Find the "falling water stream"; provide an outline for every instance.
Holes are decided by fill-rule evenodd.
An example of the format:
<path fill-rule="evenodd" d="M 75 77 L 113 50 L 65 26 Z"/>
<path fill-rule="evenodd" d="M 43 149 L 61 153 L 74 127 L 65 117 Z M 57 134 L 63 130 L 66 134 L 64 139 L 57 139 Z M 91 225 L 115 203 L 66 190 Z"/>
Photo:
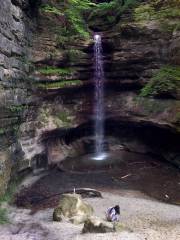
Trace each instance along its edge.
<path fill-rule="evenodd" d="M 95 33 L 94 38 L 94 74 L 95 94 L 94 114 L 95 116 L 95 144 L 95 155 L 93 159 L 96 160 L 103 160 L 106 158 L 106 154 L 103 150 L 104 136 L 104 82 L 105 78 L 104 73 L 103 59 L 102 52 L 102 43 L 101 36 Z"/>

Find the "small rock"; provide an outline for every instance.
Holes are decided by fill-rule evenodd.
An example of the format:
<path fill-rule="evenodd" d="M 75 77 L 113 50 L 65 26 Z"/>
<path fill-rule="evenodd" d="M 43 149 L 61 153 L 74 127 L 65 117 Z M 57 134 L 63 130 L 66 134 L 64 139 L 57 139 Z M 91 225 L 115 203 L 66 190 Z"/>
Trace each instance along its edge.
<path fill-rule="evenodd" d="M 53 213 L 53 221 L 61 222 L 62 220 L 62 213 L 60 209 L 58 208 L 56 208 Z"/>
<path fill-rule="evenodd" d="M 110 222 L 107 222 L 99 218 L 95 217 L 90 217 L 92 218 L 89 218 L 85 221 L 84 226 L 82 232 L 83 233 L 100 233 L 115 232 L 114 224 Z"/>

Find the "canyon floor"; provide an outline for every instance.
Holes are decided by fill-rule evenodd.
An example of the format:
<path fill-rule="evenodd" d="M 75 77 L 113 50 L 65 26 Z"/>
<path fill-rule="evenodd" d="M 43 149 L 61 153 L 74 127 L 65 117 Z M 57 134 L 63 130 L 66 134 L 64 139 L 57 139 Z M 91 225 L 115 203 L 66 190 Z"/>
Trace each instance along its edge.
<path fill-rule="evenodd" d="M 90 234 L 81 234 L 81 231 L 84 225 L 76 225 L 66 222 L 53 222 L 52 217 L 53 209 L 51 208 L 38 211 L 34 214 L 30 214 L 31 210 L 25 209 L 20 209 L 13 207 L 9 207 L 9 217 L 12 222 L 8 225 L 0 226 L 0 239 L 3 240 L 77 240 L 93 240 L 98 239 L 111 240 L 109 239 L 116 240 L 120 239 L 127 240 L 165 240 L 167 239 L 176 240 L 180 238 L 180 207 L 158 202 L 153 200 L 145 199 L 138 197 L 133 197 L 133 192 L 129 193 L 129 196 L 124 197 L 107 192 L 102 192 L 103 198 L 86 199 L 93 207 L 97 216 L 104 217 L 105 215 L 105 210 L 111 205 L 119 203 L 121 207 L 121 215 L 120 220 L 124 226 L 128 227 L 132 231 L 124 231 L 120 233 Z"/>
<path fill-rule="evenodd" d="M 180 207 L 178 206 L 180 202 L 179 190 L 180 184 L 180 175 L 179 170 L 167 163 L 148 157 L 148 162 L 144 155 L 139 155 L 119 164 L 120 168 L 111 164 L 111 169 L 107 164 L 104 169 L 93 172 L 93 166 L 90 172 L 84 172 L 83 167 L 81 172 L 73 172 L 63 171 L 56 168 L 46 171 L 38 176 L 38 174 L 30 175 L 22 184 L 16 199 L 16 204 L 20 207 L 14 206 L 8 206 L 8 213 L 10 224 L 0 225 L 0 240 L 92 240 L 98 239 L 111 240 L 116 240 L 120 239 L 127 240 L 167 240 L 165 239 L 175 240 L 180 239 Z M 59 199 L 62 192 L 73 191 L 74 188 L 85 188 L 83 187 L 93 188 L 101 192 L 103 198 L 85 198 L 85 201 L 89 202 L 93 207 L 95 211 L 95 215 L 100 217 L 105 218 L 105 211 L 111 206 L 119 204 L 121 209 L 120 222 L 128 229 L 118 233 L 92 234 L 81 234 L 83 225 L 74 225 L 66 221 L 60 222 L 52 222 L 52 216 L 54 207 L 58 204 Z"/>

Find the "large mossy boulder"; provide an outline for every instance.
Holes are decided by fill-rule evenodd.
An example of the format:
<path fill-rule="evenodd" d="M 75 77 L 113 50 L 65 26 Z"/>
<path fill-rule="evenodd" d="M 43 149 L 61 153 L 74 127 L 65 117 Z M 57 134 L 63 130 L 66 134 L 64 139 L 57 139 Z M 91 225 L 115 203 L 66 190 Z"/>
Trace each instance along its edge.
<path fill-rule="evenodd" d="M 63 194 L 60 200 L 59 204 L 57 208 L 55 208 L 53 215 L 53 220 L 56 221 L 60 221 L 64 218 L 68 219 L 72 222 L 76 224 L 79 224 L 85 222 L 93 213 L 93 208 L 87 203 L 83 201 L 80 195 L 76 194 Z"/>

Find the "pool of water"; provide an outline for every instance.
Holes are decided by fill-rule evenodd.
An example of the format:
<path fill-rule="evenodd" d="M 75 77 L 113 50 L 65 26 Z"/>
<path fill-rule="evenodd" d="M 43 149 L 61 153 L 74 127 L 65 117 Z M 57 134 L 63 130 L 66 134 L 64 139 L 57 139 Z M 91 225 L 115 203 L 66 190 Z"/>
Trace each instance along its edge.
<path fill-rule="evenodd" d="M 21 191 L 18 195 L 18 203 L 24 207 L 30 207 L 34 209 L 40 209 L 48 207 L 53 207 L 58 204 L 61 193 L 72 190 L 75 188 L 94 188 L 100 191 L 107 191 L 116 193 L 122 196 L 132 195 L 132 197 L 152 198 L 158 200 L 169 203 L 180 205 L 180 170 L 167 162 L 161 161 L 154 157 L 146 155 L 132 153 L 124 151 L 119 151 L 108 155 L 105 161 L 99 161 L 93 160 L 92 155 L 88 155 L 76 158 L 68 159 L 58 168 L 54 168 L 47 171 L 47 175 L 38 180 L 35 184 Z M 45 199 L 39 201 L 37 199 Z"/>

